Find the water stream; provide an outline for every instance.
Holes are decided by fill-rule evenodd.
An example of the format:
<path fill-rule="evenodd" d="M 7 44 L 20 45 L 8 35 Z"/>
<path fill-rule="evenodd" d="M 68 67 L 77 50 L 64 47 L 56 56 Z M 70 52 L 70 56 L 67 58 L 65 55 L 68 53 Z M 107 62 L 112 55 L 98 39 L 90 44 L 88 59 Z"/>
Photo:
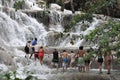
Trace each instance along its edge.
<path fill-rule="evenodd" d="M 50 80 L 47 78 L 52 75 L 52 72 L 50 68 L 48 66 L 44 65 L 40 66 L 39 61 L 34 61 L 34 59 L 29 60 L 29 66 L 25 57 L 25 53 L 23 51 L 19 50 L 16 48 L 14 47 L 18 47 L 25 46 L 27 40 L 29 40 L 36 37 L 38 38 L 38 44 L 43 46 L 47 46 L 66 47 L 77 47 L 81 45 L 84 41 L 84 40 L 79 37 L 74 40 L 74 45 L 72 45 L 71 46 L 70 41 L 73 36 L 77 36 L 84 35 L 88 34 L 90 30 L 93 30 L 100 22 L 100 20 L 95 17 L 93 18 L 93 22 L 89 24 L 89 28 L 84 31 L 81 31 L 81 27 L 82 23 L 80 22 L 75 26 L 75 30 L 67 33 L 64 33 L 64 27 L 62 26 L 63 16 L 67 15 L 70 11 L 65 10 L 64 12 L 53 10 L 50 11 L 50 24 L 47 30 L 46 31 L 46 26 L 39 22 L 34 18 L 24 13 L 20 10 L 16 11 L 13 9 L 13 4 L 14 6 L 15 1 L 19 1 L 17 0 L 0 0 L 0 42 L 1 40 L 0 45 L 1 45 L 0 50 L 1 52 L 3 49 L 3 53 L 6 53 L 6 57 L 12 58 L 11 62 L 8 61 L 10 60 L 4 60 L 0 57 L 1 61 L 2 60 L 0 64 L 0 70 L 5 71 L 6 71 L 13 67 L 13 66 L 9 66 L 4 64 L 5 62 L 14 64 L 14 69 L 15 67 L 17 72 L 17 77 L 21 79 L 25 79 L 27 76 L 31 75 L 35 77 L 39 80 Z M 35 2 L 35 0 L 24 0 L 26 6 L 23 8 L 26 10 L 43 10 L 43 9 L 38 7 L 38 6 Z M 63 37 L 58 40 L 55 39 L 54 36 L 57 33 L 62 33 L 63 35 Z M 71 36 L 66 36 L 69 34 Z M 7 53 L 13 53 L 11 54 L 7 55 L 9 54 Z M 10 78 L 14 78 L 13 76 Z M 54 76 L 56 73 L 53 74 Z M 46 57 L 48 56 L 47 54 Z M 2 54 L 1 56 L 3 56 Z M 66 80 L 68 80 L 67 78 Z"/>

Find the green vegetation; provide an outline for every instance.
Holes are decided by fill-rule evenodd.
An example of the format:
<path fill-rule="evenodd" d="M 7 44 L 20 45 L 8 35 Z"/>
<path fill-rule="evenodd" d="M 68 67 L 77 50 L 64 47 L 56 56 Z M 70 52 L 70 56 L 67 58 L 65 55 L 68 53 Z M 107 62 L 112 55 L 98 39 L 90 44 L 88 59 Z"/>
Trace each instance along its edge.
<path fill-rule="evenodd" d="M 82 10 L 88 13 L 104 13 L 108 15 L 111 7 L 111 9 L 112 9 L 116 7 L 116 0 L 90 0 L 85 3 L 85 8 Z"/>
<path fill-rule="evenodd" d="M 54 35 L 54 38 L 57 39 L 62 38 L 63 37 L 63 33 L 59 32 L 61 33 L 56 32 Z"/>
<path fill-rule="evenodd" d="M 72 27 L 76 25 L 76 23 L 80 22 L 80 21 L 84 23 L 84 21 L 87 21 L 91 23 L 93 20 L 93 15 L 88 13 L 83 13 L 85 14 L 79 14 L 75 15 L 71 21 L 69 22 L 71 23 L 66 26 L 65 27 L 65 31 L 63 32 L 69 32 Z"/>
<path fill-rule="evenodd" d="M 120 48 L 119 50 L 120 46 L 120 32 L 119 34 L 120 30 L 120 23 L 116 21 L 110 21 L 108 22 L 103 25 L 96 27 L 96 29 L 90 32 L 91 33 L 85 36 L 86 41 L 90 44 L 89 45 L 95 46 L 94 45 L 98 44 L 98 46 L 100 49 L 100 51 L 106 52 L 110 50 L 114 50 L 117 54 L 117 57 L 120 57 Z"/>
<path fill-rule="evenodd" d="M 14 7 L 16 11 L 20 9 L 22 9 L 22 4 L 23 6 L 24 1 L 17 1 L 16 3 L 15 1 Z"/>
<path fill-rule="evenodd" d="M 21 79 L 16 77 L 17 74 L 16 71 L 11 72 L 8 71 L 0 73 L 0 79 L 3 80 L 33 80 L 33 76 L 30 75 L 25 78 L 26 79 Z"/>

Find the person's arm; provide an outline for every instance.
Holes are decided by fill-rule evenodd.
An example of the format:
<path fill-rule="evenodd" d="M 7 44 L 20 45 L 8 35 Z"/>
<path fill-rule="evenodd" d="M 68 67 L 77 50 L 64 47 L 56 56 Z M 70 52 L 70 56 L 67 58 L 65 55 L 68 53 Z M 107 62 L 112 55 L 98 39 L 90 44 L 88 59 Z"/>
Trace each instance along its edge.
<path fill-rule="evenodd" d="M 79 52 L 75 53 L 74 57 L 78 57 L 78 53 L 80 53 Z"/>
<path fill-rule="evenodd" d="M 113 60 L 113 55 L 111 50 L 110 53 L 112 62 Z"/>
<path fill-rule="evenodd" d="M 95 61 L 98 55 L 96 54 L 94 57 L 93 61 Z"/>

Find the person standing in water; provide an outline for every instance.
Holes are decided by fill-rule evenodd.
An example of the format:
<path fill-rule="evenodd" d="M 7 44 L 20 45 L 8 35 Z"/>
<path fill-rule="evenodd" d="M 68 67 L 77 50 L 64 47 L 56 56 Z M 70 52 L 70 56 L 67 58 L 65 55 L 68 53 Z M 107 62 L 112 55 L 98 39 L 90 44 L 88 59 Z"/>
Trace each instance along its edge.
<path fill-rule="evenodd" d="M 30 59 L 35 52 L 34 46 L 37 44 L 37 38 L 33 39 L 35 40 L 32 40 L 31 44 L 32 50 L 30 57 Z"/>
<path fill-rule="evenodd" d="M 74 65 L 75 61 L 75 53 L 72 51 L 71 50 L 70 57 L 70 67 L 76 66 Z"/>
<path fill-rule="evenodd" d="M 88 72 L 90 68 L 90 62 L 91 58 L 90 54 L 90 50 L 86 50 L 88 51 L 86 52 L 84 57 L 86 70 Z"/>
<path fill-rule="evenodd" d="M 68 63 L 68 54 L 65 49 L 64 51 L 63 49 L 63 53 L 61 53 L 62 58 L 63 62 L 62 61 L 63 72 L 67 71 Z"/>
<path fill-rule="evenodd" d="M 54 64 L 57 68 L 58 71 L 58 68 L 59 58 L 59 54 L 57 50 L 58 49 L 54 49 L 52 62 L 51 64 L 51 68 L 52 68 Z"/>
<path fill-rule="evenodd" d="M 85 53 L 85 50 L 83 50 L 83 46 L 80 46 L 78 51 L 76 55 L 74 55 L 78 57 L 78 66 L 77 64 L 78 68 L 78 71 L 82 71 L 85 72 L 85 63 L 83 58 Z"/>
<path fill-rule="evenodd" d="M 39 60 L 41 65 L 42 65 L 44 56 L 44 50 L 42 46 L 41 46 L 38 53 Z"/>
<path fill-rule="evenodd" d="M 38 54 L 40 47 L 36 44 L 34 47 L 34 58 L 36 61 L 36 58 L 39 59 Z"/>
<path fill-rule="evenodd" d="M 113 56 L 111 51 L 110 51 L 108 52 L 107 52 L 104 54 L 105 64 L 108 72 L 106 73 L 109 74 L 111 73 L 111 63 L 113 59 Z"/>
<path fill-rule="evenodd" d="M 101 51 L 100 50 L 99 48 L 98 53 L 95 58 L 94 60 L 95 60 L 97 56 L 97 60 L 99 68 L 99 73 L 101 74 L 102 73 L 102 69 L 103 59 L 103 55 Z"/>
<path fill-rule="evenodd" d="M 28 60 L 30 52 L 30 41 L 27 41 L 26 46 L 24 48 L 25 54 L 26 52 L 25 58 L 27 59 L 27 63 L 28 61 Z M 28 63 L 28 64 L 29 64 L 30 63 Z"/>

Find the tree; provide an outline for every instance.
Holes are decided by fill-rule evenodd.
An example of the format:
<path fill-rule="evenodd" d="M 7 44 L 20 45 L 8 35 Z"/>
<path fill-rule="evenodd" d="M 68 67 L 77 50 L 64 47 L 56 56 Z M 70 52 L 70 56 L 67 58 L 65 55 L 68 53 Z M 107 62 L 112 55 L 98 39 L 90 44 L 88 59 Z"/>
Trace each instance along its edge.
<path fill-rule="evenodd" d="M 97 43 L 98 46 L 96 47 L 98 47 L 100 51 L 105 52 L 103 53 L 110 51 L 110 50 L 114 50 L 117 54 L 120 54 L 120 47 L 119 49 L 120 45 L 120 32 L 119 34 L 120 30 L 120 22 L 118 21 L 109 21 L 104 24 L 97 27 L 96 28 L 96 29 L 90 32 L 91 33 L 85 36 L 86 41 L 90 44 L 88 45 L 95 46 Z M 116 56 L 119 57 L 120 57 L 120 56 Z"/>

